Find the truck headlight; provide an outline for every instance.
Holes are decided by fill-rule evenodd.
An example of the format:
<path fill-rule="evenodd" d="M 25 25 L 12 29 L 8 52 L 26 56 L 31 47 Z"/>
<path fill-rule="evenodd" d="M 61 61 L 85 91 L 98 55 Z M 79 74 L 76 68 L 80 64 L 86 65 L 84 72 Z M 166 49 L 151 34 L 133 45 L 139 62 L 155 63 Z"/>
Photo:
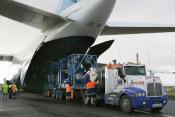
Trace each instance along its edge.
<path fill-rule="evenodd" d="M 166 101 L 165 99 L 163 102 L 164 104 L 168 102 Z"/>
<path fill-rule="evenodd" d="M 143 101 L 143 105 L 147 104 L 145 103 L 147 102 Z"/>
<path fill-rule="evenodd" d="M 146 95 L 146 93 L 144 92 L 142 92 L 142 96 L 145 97 Z"/>
<path fill-rule="evenodd" d="M 145 97 L 146 95 L 146 93 L 144 92 L 138 92 L 140 93 L 136 93 L 136 97 Z"/>
<path fill-rule="evenodd" d="M 142 93 L 138 93 L 138 96 L 141 97 L 142 95 Z"/>
<path fill-rule="evenodd" d="M 139 97 L 139 93 L 136 93 L 136 97 Z"/>

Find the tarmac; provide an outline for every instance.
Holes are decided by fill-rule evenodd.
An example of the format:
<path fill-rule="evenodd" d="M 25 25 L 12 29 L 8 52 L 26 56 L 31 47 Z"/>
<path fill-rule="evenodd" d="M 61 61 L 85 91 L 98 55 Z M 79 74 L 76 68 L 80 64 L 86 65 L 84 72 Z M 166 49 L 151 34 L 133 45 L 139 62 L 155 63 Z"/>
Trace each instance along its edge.
<path fill-rule="evenodd" d="M 174 112 L 175 105 L 175 101 L 170 99 L 168 105 L 159 113 L 152 113 L 148 111 L 136 111 L 131 114 L 126 114 L 122 112 L 121 111 L 118 107 L 114 106 L 96 107 L 90 106 L 86 106 L 81 103 L 81 101 L 75 101 L 67 102 L 63 100 L 59 100 L 53 99 L 49 97 L 44 97 L 40 94 L 22 93 L 18 93 L 16 97 L 16 99 L 8 99 L 7 101 L 3 101 L 2 98 L 2 93 L 0 93 L 0 117 L 90 117 L 118 117 L 136 117 L 134 116 L 141 117 L 175 117 L 175 110 Z"/>

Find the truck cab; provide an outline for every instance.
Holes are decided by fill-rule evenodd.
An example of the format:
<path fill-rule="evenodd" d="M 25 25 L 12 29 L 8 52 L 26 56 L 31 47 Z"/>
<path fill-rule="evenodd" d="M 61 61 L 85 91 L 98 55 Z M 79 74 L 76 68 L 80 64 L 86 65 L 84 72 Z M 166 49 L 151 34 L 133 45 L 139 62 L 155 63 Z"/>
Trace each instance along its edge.
<path fill-rule="evenodd" d="M 152 75 L 147 75 L 146 73 L 146 69 L 145 65 L 139 64 L 130 63 L 128 64 L 111 64 L 106 66 L 105 71 L 105 104 L 116 105 L 120 106 L 121 110 L 128 113 L 135 109 L 149 109 L 152 111 L 160 111 L 167 103 L 167 96 L 163 91 L 162 83 L 159 77 Z"/>

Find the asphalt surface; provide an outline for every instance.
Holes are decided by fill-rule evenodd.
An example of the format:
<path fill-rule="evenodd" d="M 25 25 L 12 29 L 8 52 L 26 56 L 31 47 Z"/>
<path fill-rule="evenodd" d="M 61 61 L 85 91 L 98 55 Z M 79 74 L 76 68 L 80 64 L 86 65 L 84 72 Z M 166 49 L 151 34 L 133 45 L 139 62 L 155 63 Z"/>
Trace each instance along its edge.
<path fill-rule="evenodd" d="M 136 117 L 134 116 L 141 117 L 175 117 L 175 100 L 170 99 L 168 105 L 159 113 L 151 113 L 148 111 L 136 111 L 130 114 L 126 114 L 122 112 L 121 111 L 118 107 L 111 106 L 99 107 L 86 106 L 77 101 L 71 102 L 62 101 L 53 99 L 48 97 L 43 97 L 42 95 L 38 94 L 21 93 L 17 95 L 16 99 L 10 99 L 6 102 L 7 101 L 2 101 L 2 95 L 0 92 L 0 117 L 118 117 Z"/>

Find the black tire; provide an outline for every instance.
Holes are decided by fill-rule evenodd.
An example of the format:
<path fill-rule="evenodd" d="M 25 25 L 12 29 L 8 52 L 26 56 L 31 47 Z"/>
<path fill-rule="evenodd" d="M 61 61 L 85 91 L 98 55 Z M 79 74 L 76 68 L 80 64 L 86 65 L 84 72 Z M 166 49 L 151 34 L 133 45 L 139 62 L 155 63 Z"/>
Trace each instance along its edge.
<path fill-rule="evenodd" d="M 151 112 L 155 113 L 159 113 L 162 109 L 162 107 L 158 107 L 160 108 L 151 108 Z"/>
<path fill-rule="evenodd" d="M 52 94 L 52 98 L 55 98 L 55 96 L 53 92 Z"/>
<path fill-rule="evenodd" d="M 56 89 L 55 95 L 55 99 L 58 99 L 58 91 Z"/>
<path fill-rule="evenodd" d="M 45 97 L 46 96 L 45 89 L 43 92 L 43 96 Z"/>
<path fill-rule="evenodd" d="M 58 95 L 56 93 L 55 99 L 58 99 Z"/>
<path fill-rule="evenodd" d="M 59 92 L 58 99 L 61 100 L 63 99 L 62 91 L 60 89 Z"/>
<path fill-rule="evenodd" d="M 63 98 L 62 94 L 59 94 L 58 97 L 59 100 L 62 100 Z"/>
<path fill-rule="evenodd" d="M 97 107 L 102 107 L 104 103 L 105 102 L 101 99 L 99 99 L 95 101 L 96 108 Z"/>
<path fill-rule="evenodd" d="M 120 109 L 124 112 L 127 113 L 131 113 L 133 110 L 132 104 L 130 99 L 127 95 L 123 95 L 125 96 L 122 96 L 120 100 L 120 104 L 118 105 L 120 105 Z"/>
<path fill-rule="evenodd" d="M 48 89 L 47 91 L 46 94 L 47 92 L 46 97 L 48 97 L 50 96 L 50 91 Z"/>

